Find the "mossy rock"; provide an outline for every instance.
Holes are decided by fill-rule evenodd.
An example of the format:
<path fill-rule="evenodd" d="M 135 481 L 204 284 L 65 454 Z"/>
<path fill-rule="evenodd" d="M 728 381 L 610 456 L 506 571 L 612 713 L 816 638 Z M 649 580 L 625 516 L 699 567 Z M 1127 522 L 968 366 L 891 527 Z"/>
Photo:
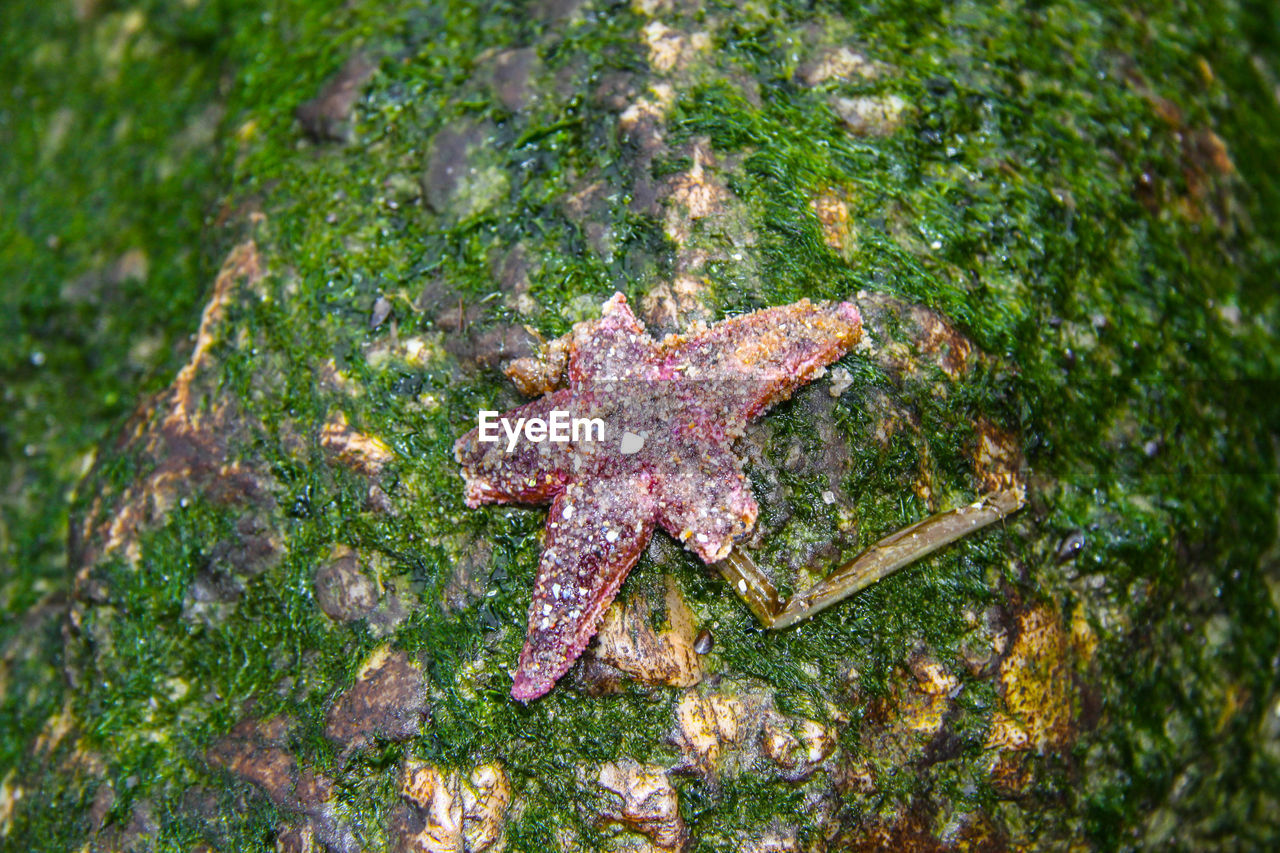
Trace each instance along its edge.
<path fill-rule="evenodd" d="M 41 597 L 10 594 L 0 706 L 16 724 L 0 767 L 0 835 L 15 849 L 586 849 L 795 850 L 1262 845 L 1280 830 L 1280 697 L 1273 658 L 1280 641 L 1275 389 L 1280 187 L 1268 171 L 1280 153 L 1280 76 L 1265 20 L 1227 4 L 1193 12 L 1175 3 L 1135 12 L 1070 3 L 1026 9 L 955 6 L 544 0 L 527 4 L 351 4 L 322 15 L 306 7 L 104 11 L 85 3 L 74 33 L 124 48 L 126 71 L 196 37 L 227 64 L 223 88 L 183 108 L 217 125 L 204 149 L 164 139 L 164 157 L 219 157 L 199 246 L 153 247 L 156 258 L 215 257 L 197 330 L 175 367 L 99 449 L 70 512 L 66 578 Z M 465 506 L 452 446 L 482 408 L 507 409 L 522 399 L 498 368 L 591 317 L 619 290 L 656 333 L 805 297 L 856 301 L 867 323 L 864 343 L 756 425 L 741 443 L 762 515 L 748 548 L 786 590 L 804 586 L 882 535 L 1012 481 L 1026 486 L 1027 508 L 788 631 L 765 632 L 717 574 L 660 534 L 632 573 L 599 641 L 548 696 L 525 705 L 510 699 L 546 509 Z M 141 270 L 150 300 L 193 289 L 170 259 Z M 104 312 L 128 324 L 128 301 L 98 296 Z M 69 295 L 131 278 L 108 270 Z"/>

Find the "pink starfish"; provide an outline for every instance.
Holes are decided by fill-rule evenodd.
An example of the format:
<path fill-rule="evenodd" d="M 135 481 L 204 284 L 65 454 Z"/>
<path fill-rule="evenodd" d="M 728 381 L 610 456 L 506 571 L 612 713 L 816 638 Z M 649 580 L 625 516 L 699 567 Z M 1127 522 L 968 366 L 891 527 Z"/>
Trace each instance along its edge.
<path fill-rule="evenodd" d="M 531 441 L 525 432 L 509 450 L 505 432 L 497 442 L 481 442 L 476 428 L 458 440 L 454 450 L 466 482 L 466 504 L 473 507 L 492 502 L 551 503 L 524 645 L 511 696 L 524 702 L 544 695 L 575 661 L 596 631 L 607 607 L 659 524 L 709 564 L 727 557 L 735 540 L 751 531 L 759 511 L 732 445 L 752 418 L 783 399 L 848 350 L 861 335 L 861 317 L 851 303 L 812 304 L 808 300 L 756 312 L 656 342 L 617 293 L 604 304 L 601 320 L 580 322 L 548 351 L 562 360 L 554 375 L 520 383 L 549 393 L 502 416 L 513 426 L 521 418 L 550 419 L 552 411 L 565 411 L 570 418 L 599 418 L 604 424 L 603 441 Z"/>

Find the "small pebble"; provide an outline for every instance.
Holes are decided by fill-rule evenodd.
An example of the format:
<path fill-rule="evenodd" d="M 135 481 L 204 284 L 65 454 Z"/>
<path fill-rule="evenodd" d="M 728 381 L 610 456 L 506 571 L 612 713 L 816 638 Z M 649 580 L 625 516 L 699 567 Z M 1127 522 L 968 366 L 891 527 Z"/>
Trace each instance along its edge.
<path fill-rule="evenodd" d="M 1086 543 L 1084 532 L 1077 529 L 1071 531 L 1062 539 L 1057 548 L 1056 555 L 1058 562 L 1064 562 L 1073 558 L 1083 549 Z"/>
<path fill-rule="evenodd" d="M 392 307 L 390 301 L 385 296 L 379 295 L 373 306 L 370 321 L 370 329 L 376 329 L 387 319 L 391 312 Z"/>

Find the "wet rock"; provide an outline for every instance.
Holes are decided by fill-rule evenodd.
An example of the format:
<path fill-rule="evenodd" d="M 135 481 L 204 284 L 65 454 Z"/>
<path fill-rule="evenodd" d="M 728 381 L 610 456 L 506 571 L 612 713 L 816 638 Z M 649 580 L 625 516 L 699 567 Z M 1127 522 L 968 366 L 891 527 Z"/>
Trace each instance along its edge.
<path fill-rule="evenodd" d="M 384 296 L 380 294 L 375 301 L 370 313 L 369 329 L 376 329 L 386 321 L 391 314 L 392 310 L 391 302 Z"/>
<path fill-rule="evenodd" d="M 711 43 L 708 34 L 704 32 L 684 33 L 672 29 L 661 22 L 655 20 L 649 22 L 642 30 L 642 36 L 648 48 L 649 65 L 658 73 L 665 73 L 681 69 L 690 63 L 697 54 L 707 51 Z"/>
<path fill-rule="evenodd" d="M 803 63 L 796 71 L 796 76 L 807 86 L 811 87 L 833 79 L 849 82 L 867 82 L 875 80 L 883 73 L 883 66 L 869 59 L 860 51 L 848 46 L 840 46 L 824 51 L 818 56 Z"/>
<path fill-rule="evenodd" d="M 437 213 L 464 219 L 488 209 L 506 193 L 509 183 L 507 175 L 493 160 L 490 144 L 496 129 L 489 123 L 475 123 L 446 127 L 437 133 L 432 142 L 426 169 L 422 178 L 424 196 L 431 209 Z"/>
<path fill-rule="evenodd" d="M 986 746 L 1008 751 L 1033 750 L 1039 752 L 1071 741 L 1074 735 L 1073 706 L 1077 692 L 1070 663 L 1070 639 L 1057 612 L 1047 607 L 1034 607 L 1018 615 L 1015 637 L 1006 657 L 1001 662 L 998 676 L 1004 704 L 1003 710 L 994 714 Z"/>
<path fill-rule="evenodd" d="M 450 336 L 445 339 L 445 350 L 458 359 L 480 367 L 496 367 L 511 360 L 527 358 L 537 351 L 541 343 L 523 325 L 501 324 L 480 328 L 470 328 L 463 334 Z"/>
<path fill-rule="evenodd" d="M 674 578 L 667 574 L 664 578 L 664 603 L 668 628 L 661 631 L 654 629 L 650 603 L 645 596 L 633 595 L 625 603 L 616 602 L 607 610 L 591 652 L 597 660 L 617 669 L 641 683 L 683 687 L 695 685 L 703 679 L 703 672 L 700 659 L 694 648 L 695 631 L 692 614 L 686 605 Z"/>
<path fill-rule="evenodd" d="M 529 294 L 532 284 L 532 276 L 537 273 L 529 259 L 524 244 L 517 244 L 508 251 L 497 256 L 493 263 L 494 277 L 504 295 L 504 302 L 508 308 L 520 314 L 528 316 L 537 313 L 542 309 Z"/>
<path fill-rule="evenodd" d="M 634 102 L 639 92 L 638 83 L 634 74 L 626 72 L 613 71 L 603 75 L 592 93 L 592 100 L 594 104 L 615 112 L 621 112 Z"/>
<path fill-rule="evenodd" d="M 370 485 L 366 500 L 365 508 L 372 512 L 389 515 L 393 514 L 395 510 L 395 505 L 386 491 L 376 483 Z"/>
<path fill-rule="evenodd" d="M 460 611 L 471 606 L 483 595 L 491 568 L 490 564 L 494 548 L 489 541 L 481 538 L 460 536 L 447 544 L 453 556 L 454 569 L 443 591 L 444 606 L 449 610 Z"/>
<path fill-rule="evenodd" d="M 319 443 L 330 459 L 369 477 L 375 477 L 381 474 L 383 468 L 393 457 L 392 451 L 381 439 L 354 429 L 343 412 L 335 410 L 323 426 Z"/>
<path fill-rule="evenodd" d="M 399 577 L 384 583 L 381 597 L 376 608 L 366 616 L 370 632 L 375 637 L 389 637 L 410 614 L 418 597 L 411 590 L 412 584 L 407 578 Z"/>
<path fill-rule="evenodd" d="M 796 830 L 790 827 L 771 828 L 757 837 L 751 837 L 743 840 L 738 848 L 741 853 L 800 853 L 801 848 Z"/>
<path fill-rule="evenodd" d="M 563 22 L 573 17 L 583 4 L 584 0 L 537 0 L 532 5 L 532 13 L 539 20 L 551 23 Z"/>
<path fill-rule="evenodd" d="M 768 714 L 763 720 L 760 737 L 763 751 L 782 771 L 782 776 L 789 781 L 799 781 L 811 775 L 834 750 L 836 745 L 835 733 L 827 726 L 812 720 L 792 720 L 780 714 Z"/>
<path fill-rule="evenodd" d="M 506 812 L 511 802 L 511 790 L 505 770 L 498 764 L 479 765 L 467 777 L 423 762 L 407 760 L 401 772 L 401 805 L 393 812 L 388 831 L 394 850 L 428 853 L 478 853 L 502 848 Z"/>
<path fill-rule="evenodd" d="M 347 60 L 335 76 L 324 85 L 316 96 L 298 107 L 296 115 L 305 132 L 317 141 L 351 142 L 354 138 L 350 122 L 352 111 L 362 89 L 378 68 L 370 58 L 362 54 L 356 54 Z"/>
<path fill-rule="evenodd" d="M 887 808 L 879 814 L 841 827 L 829 841 L 828 849 L 863 853 L 885 850 L 900 851 L 971 850 L 1004 850 L 1010 848 L 1009 841 L 993 828 L 981 813 L 955 814 L 951 817 L 945 843 L 939 840 L 935 827 L 940 818 L 941 807 L 931 799 L 921 796 Z"/>
<path fill-rule="evenodd" d="M 323 849 L 315 836 L 314 829 L 308 824 L 286 824 L 280 826 L 276 832 L 275 847 L 276 853 L 319 853 Z"/>
<path fill-rule="evenodd" d="M 688 171 L 673 176 L 668 183 L 666 196 L 666 212 L 664 220 L 664 229 L 668 237 L 678 245 L 683 245 L 690 239 L 694 222 L 722 212 L 730 194 L 723 182 L 705 167 L 713 162 L 709 144 L 701 143 L 693 148 L 693 165 Z"/>
<path fill-rule="evenodd" d="M 140 851 L 149 849 L 151 840 L 160 832 L 160 824 L 155 815 L 155 807 L 152 798 L 144 798 L 134 803 L 128 813 L 128 819 L 121 825 L 110 826 L 96 836 L 96 846 L 100 849 L 115 851 Z"/>
<path fill-rule="evenodd" d="M 284 718 L 277 717 L 266 720 L 244 719 L 210 749 L 208 756 L 210 763 L 224 768 L 240 778 L 257 786 L 278 806 L 290 802 L 297 779 L 297 762 L 287 748 L 287 735 L 292 722 Z"/>
<path fill-rule="evenodd" d="M 454 297 L 447 291 L 438 291 L 429 287 L 433 291 L 429 299 L 440 307 L 434 314 L 435 326 L 445 332 L 443 343 L 445 351 L 469 367 L 493 368 L 511 360 L 530 357 L 542 348 L 542 341 L 523 324 L 486 322 L 486 306 Z M 503 286 L 508 308 L 524 313 L 537 313 L 528 296 L 530 266 L 521 248 L 517 247 L 493 263 L 494 275 Z M 422 302 L 428 298 L 425 290 Z"/>
<path fill-rule="evenodd" d="M 617 823 L 647 836 L 658 849 L 666 851 L 682 851 L 688 840 L 688 831 L 679 809 L 678 794 L 670 782 L 665 770 L 661 766 L 643 765 L 629 759 L 603 764 L 596 775 L 596 784 L 607 793 L 596 818 L 604 823 Z"/>
<path fill-rule="evenodd" d="M 722 685 L 719 689 L 703 691 L 691 688 L 677 702 L 672 740 L 683 755 L 672 770 L 692 772 L 705 777 L 731 777 L 757 769 L 766 761 L 772 764 L 781 779 L 800 781 L 813 774 L 836 750 L 836 731 L 820 721 L 789 716 L 778 711 L 769 692 L 740 685 Z"/>
<path fill-rule="evenodd" d="M 333 805 L 334 785 L 330 778 L 309 768 L 300 768 L 289 748 L 289 738 L 293 723 L 287 718 L 276 717 L 264 720 L 245 718 L 210 748 L 207 758 L 211 765 L 222 768 L 259 789 L 277 808 L 303 816 L 303 824 L 299 826 L 300 840 L 308 836 L 319 839 L 327 850 L 354 853 L 359 847 L 350 828 L 338 815 Z"/>
<path fill-rule="evenodd" d="M 591 175 L 579 183 L 572 193 L 567 195 L 561 206 L 567 216 L 578 224 L 592 249 L 605 258 L 612 257 L 615 247 L 613 224 L 612 197 L 615 189 L 596 175 Z"/>
<path fill-rule="evenodd" d="M 895 132 L 903 125 L 909 104 L 898 95 L 889 95 L 861 96 L 852 98 L 838 97 L 832 103 L 834 110 L 852 133 L 857 136 L 881 137 L 890 135 Z"/>
<path fill-rule="evenodd" d="M 256 247 L 251 241 L 234 248 L 216 277 L 212 295 L 205 308 L 191 356 L 167 390 L 138 410 L 111 451 L 148 472 L 120 490 L 106 489 L 95 492 L 86 511 L 70 531 L 69 560 L 75 571 L 72 621 L 75 628 L 83 602 L 104 600 L 108 592 L 98 573 L 112 556 L 119 555 L 131 566 L 139 560 L 138 542 L 141 534 L 156 527 L 193 497 L 200 496 L 216 504 L 252 507 L 251 519 L 224 554 L 238 569 L 252 573 L 268 564 L 276 546 L 264 517 L 274 515 L 274 479 L 251 457 L 237 451 L 236 445 L 247 441 L 256 424 L 213 376 L 215 362 L 210 350 L 226 331 L 226 308 L 246 290 L 256 291 L 264 273 Z"/>
<path fill-rule="evenodd" d="M 515 112 L 523 109 L 529 102 L 531 95 L 531 78 L 541 66 L 535 48 L 519 48 L 498 53 L 492 60 L 491 84 L 498 99 L 506 109 Z"/>
<path fill-rule="evenodd" d="M 694 321 L 707 319 L 708 313 L 705 303 L 710 285 L 706 279 L 689 275 L 680 275 L 670 282 L 660 282 L 648 290 L 642 298 L 641 307 L 644 321 L 656 331 L 673 331 L 686 328 Z"/>
<path fill-rule="evenodd" d="M 150 265 L 147 253 L 138 247 L 127 251 L 105 266 L 91 270 L 67 282 L 62 286 L 60 294 L 64 301 L 75 303 L 98 304 L 109 301 L 119 295 L 120 285 L 128 281 L 146 281 Z"/>
<path fill-rule="evenodd" d="M 261 514 L 246 514 L 237 519 L 233 536 L 215 543 L 209 552 L 209 566 L 223 576 L 250 577 L 260 574 L 278 563 L 283 547 L 279 536 L 271 529 L 271 519 Z"/>
<path fill-rule="evenodd" d="M 361 568 L 357 553 L 345 545 L 335 545 L 327 561 L 316 570 L 314 580 L 314 592 L 317 603 L 323 612 L 332 618 L 342 622 L 353 621 L 369 614 L 378 603 L 377 589 Z"/>
<path fill-rule="evenodd" d="M 856 350 L 872 359 L 880 369 L 895 379 L 913 378 L 937 368 L 950 380 L 960 379 L 977 364 L 991 363 L 990 357 L 980 351 L 972 341 L 951 322 L 932 309 L 887 295 L 858 291 L 856 301 L 863 318 L 863 337 Z"/>
<path fill-rule="evenodd" d="M 426 680 L 420 669 L 410 661 L 406 653 L 383 646 L 376 650 L 361 668 L 354 684 L 337 698 L 326 717 L 325 736 L 346 750 L 360 749 L 379 739 L 398 741 L 416 736 L 427 718 L 429 711 Z"/>
<path fill-rule="evenodd" d="M 434 314 L 434 320 L 437 327 L 453 335 L 460 336 L 467 332 L 480 320 L 484 313 L 484 308 L 479 303 L 466 303 L 459 299 L 455 302 L 451 300 L 446 301 L 440 306 L 440 310 Z"/>
<path fill-rule="evenodd" d="M 414 309 L 425 314 L 431 318 L 439 318 L 444 311 L 451 309 L 457 310 L 460 300 L 460 296 L 457 290 L 449 285 L 447 281 L 439 277 L 434 277 L 429 279 L 423 284 L 420 292 L 413 302 Z"/>

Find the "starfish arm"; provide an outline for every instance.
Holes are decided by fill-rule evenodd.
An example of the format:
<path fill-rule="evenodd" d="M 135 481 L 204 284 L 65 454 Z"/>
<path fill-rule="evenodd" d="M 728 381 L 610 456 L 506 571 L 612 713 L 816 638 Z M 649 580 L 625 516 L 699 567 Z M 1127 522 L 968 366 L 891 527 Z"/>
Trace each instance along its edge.
<path fill-rule="evenodd" d="M 642 474 L 570 484 L 555 500 L 549 513 L 545 541 L 530 609 L 527 634 L 512 688 L 512 697 L 525 702 L 543 696 L 570 667 L 594 635 L 605 612 L 625 578 L 639 558 L 652 535 L 655 510 L 649 478 Z"/>
<path fill-rule="evenodd" d="M 671 460 L 671 469 L 660 474 L 661 491 L 658 496 L 658 524 L 709 564 L 722 559 L 729 553 L 735 540 L 751 530 L 758 514 L 758 506 L 751 492 L 740 462 L 725 443 L 713 442 L 706 444 L 686 443 L 677 456 Z"/>
<path fill-rule="evenodd" d="M 612 380 L 649 379 L 657 377 L 658 367 L 656 360 L 658 345 L 646 331 L 643 323 L 635 317 L 621 292 L 616 294 L 603 305 L 601 319 L 576 324 L 572 330 L 568 374 L 571 385 Z"/>
<path fill-rule="evenodd" d="M 819 370 L 839 358 L 855 344 L 861 335 L 861 318 L 857 307 L 847 302 L 814 304 L 805 299 L 791 305 L 765 309 L 726 320 L 688 338 L 668 338 L 665 363 L 670 370 L 682 373 L 686 380 L 714 380 L 719 395 L 730 397 L 745 420 L 750 420 L 777 402 L 788 398 L 795 390 L 810 381 Z"/>
<path fill-rule="evenodd" d="M 508 453 L 508 436 L 501 425 L 496 431 L 498 441 L 480 442 L 479 426 L 458 439 L 454 447 L 455 457 L 462 467 L 462 474 L 466 482 L 465 501 L 468 506 L 476 507 L 486 503 L 546 503 L 563 490 L 571 464 L 569 443 L 551 441 L 531 442 L 520 438 Z M 573 397 L 568 391 L 559 391 L 545 396 L 503 414 L 502 418 L 514 426 L 520 418 L 549 418 L 552 410 L 569 408 Z"/>

